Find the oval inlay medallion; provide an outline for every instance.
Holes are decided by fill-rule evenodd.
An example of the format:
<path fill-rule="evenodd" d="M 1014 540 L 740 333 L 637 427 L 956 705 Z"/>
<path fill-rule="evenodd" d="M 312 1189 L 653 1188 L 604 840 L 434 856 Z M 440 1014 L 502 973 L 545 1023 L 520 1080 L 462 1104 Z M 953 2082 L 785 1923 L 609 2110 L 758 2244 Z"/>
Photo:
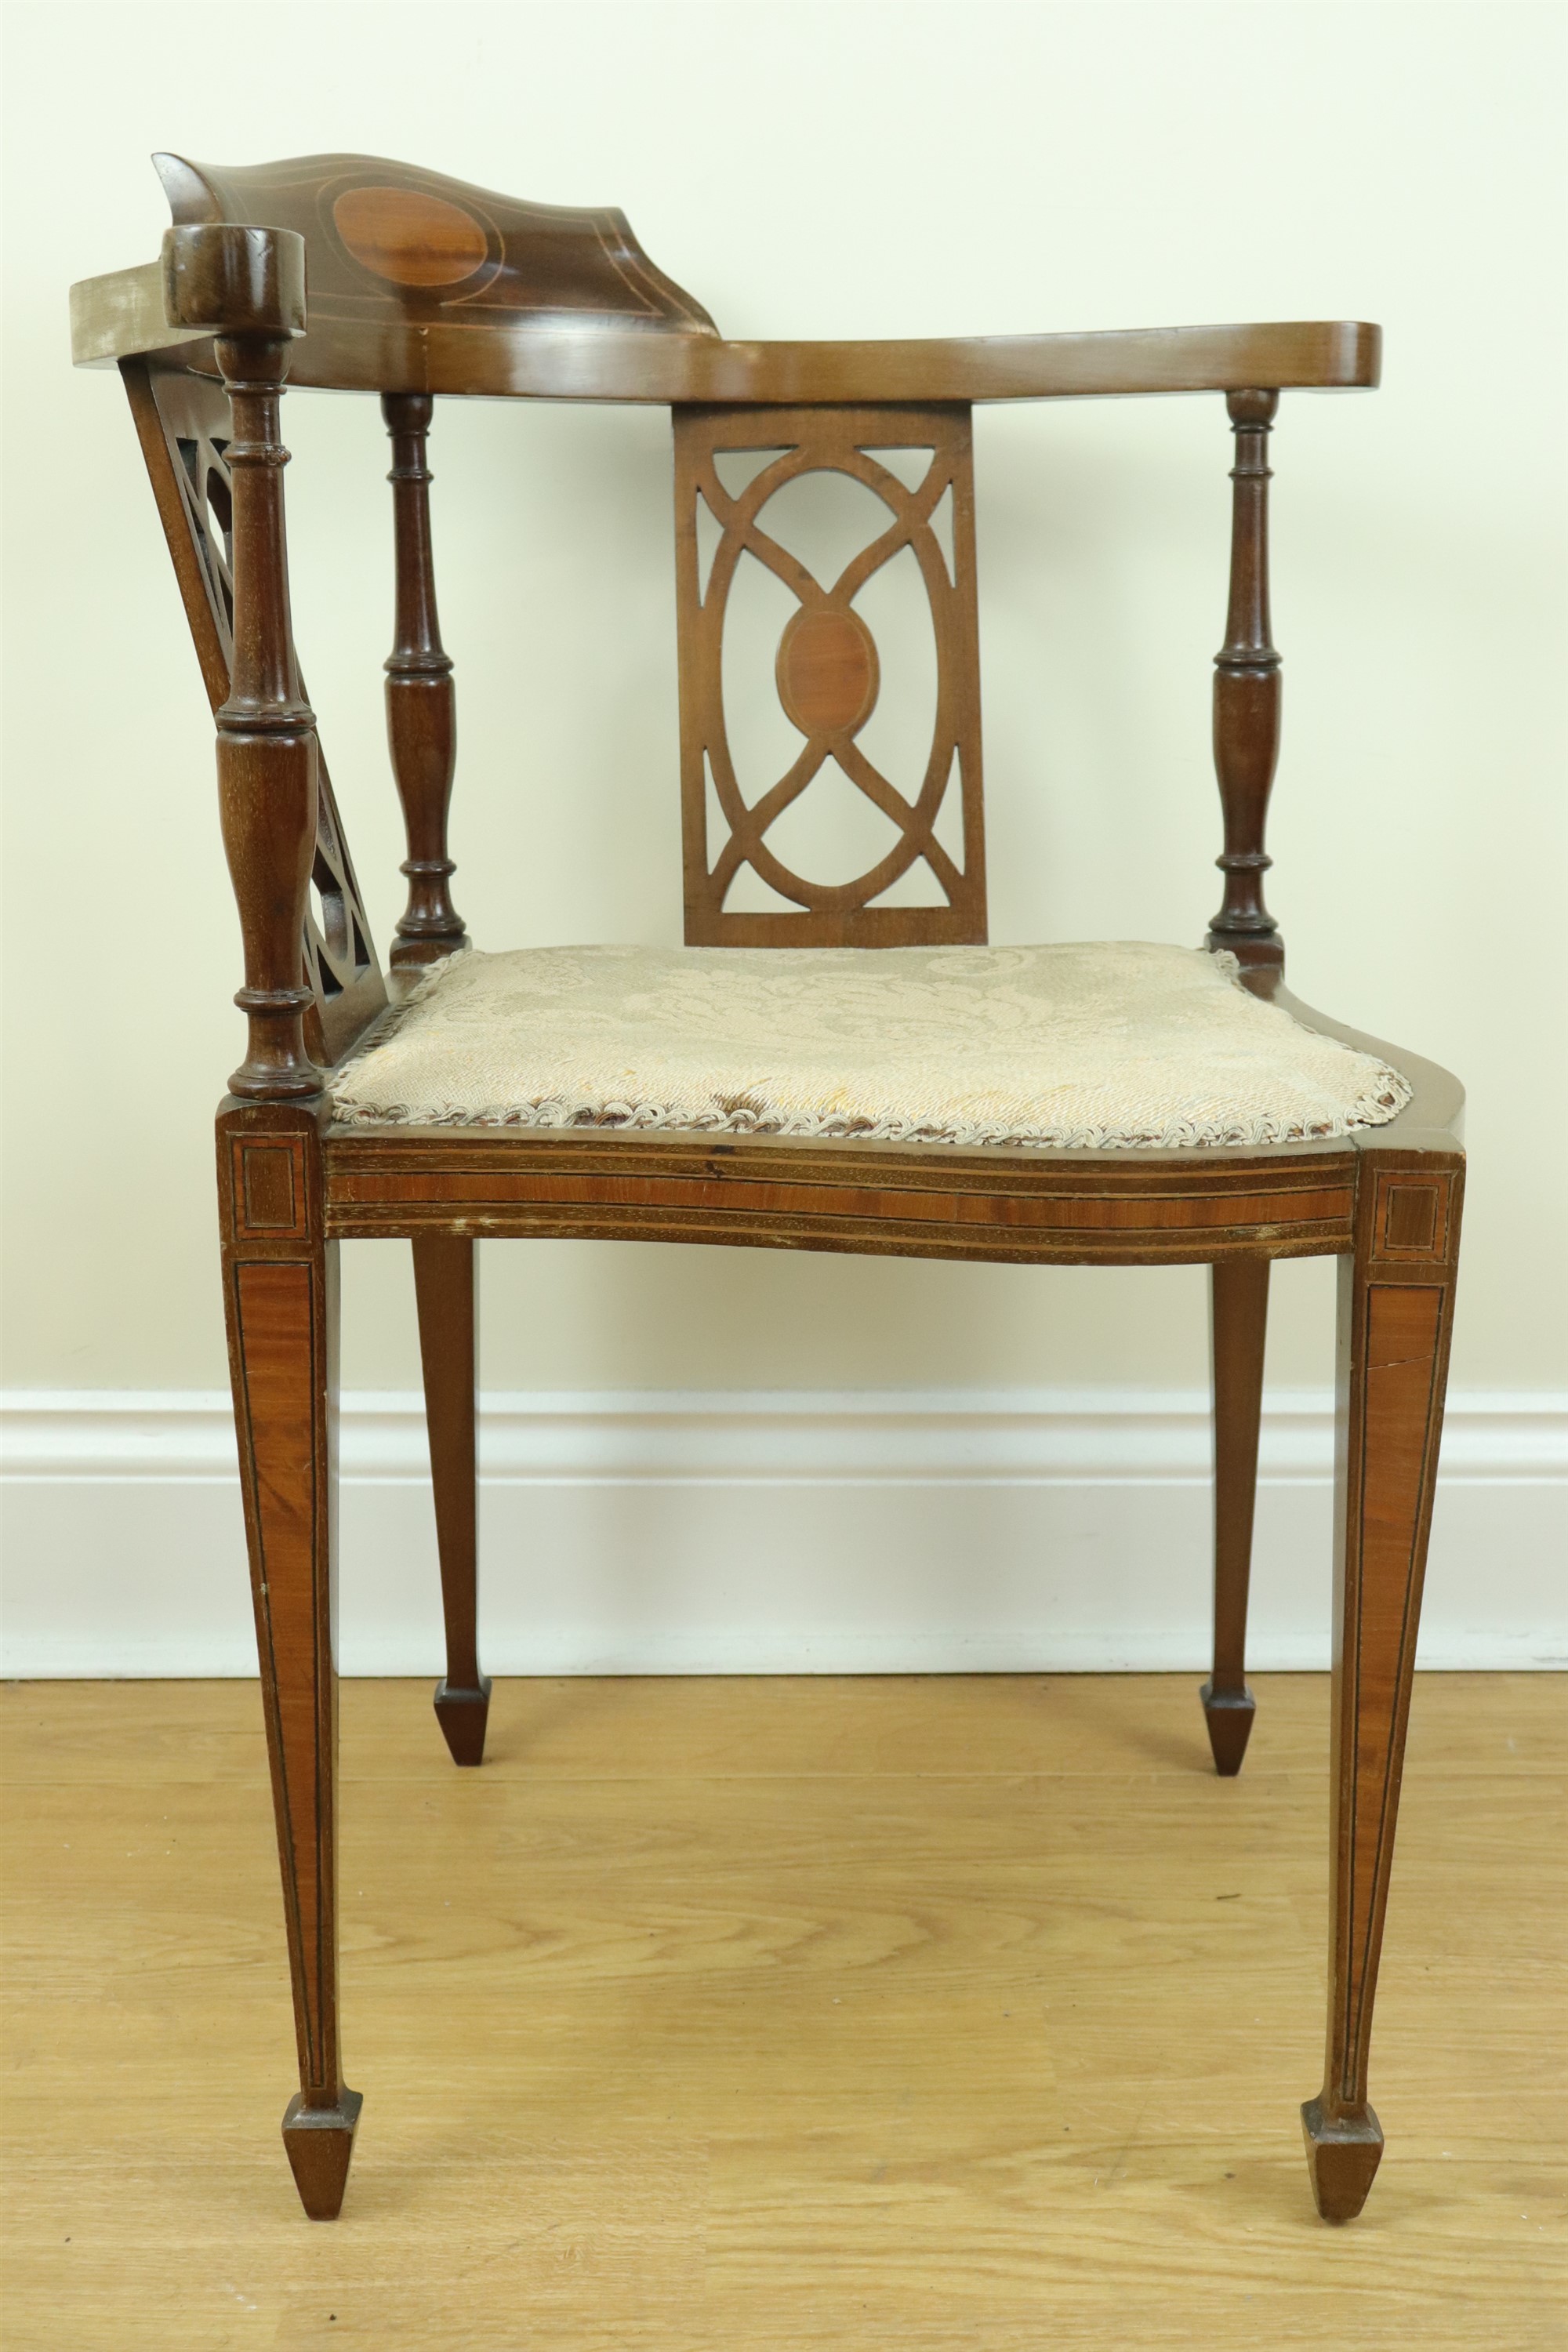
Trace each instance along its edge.
<path fill-rule="evenodd" d="M 393 283 L 415 288 L 453 285 L 472 276 L 487 257 L 489 244 L 483 226 L 464 209 L 444 199 L 417 191 L 387 187 L 358 187 L 340 194 L 333 206 L 333 223 L 346 248 L 363 267 Z"/>
<path fill-rule="evenodd" d="M 781 638 L 775 666 L 777 690 L 787 716 L 804 734 L 858 730 L 868 718 L 878 698 L 879 667 L 874 640 L 865 624 L 851 608 L 812 612 L 803 607 L 792 617 Z"/>

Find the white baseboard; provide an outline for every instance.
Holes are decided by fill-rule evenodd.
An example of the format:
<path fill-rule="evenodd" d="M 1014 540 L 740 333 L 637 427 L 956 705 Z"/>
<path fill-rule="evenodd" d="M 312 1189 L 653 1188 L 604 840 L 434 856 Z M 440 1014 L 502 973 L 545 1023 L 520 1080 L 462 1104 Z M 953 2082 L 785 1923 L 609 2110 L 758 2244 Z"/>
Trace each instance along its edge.
<path fill-rule="evenodd" d="M 900 1393 L 490 1395 L 481 1418 L 482 1652 L 498 1673 L 717 1673 L 1202 1669 L 1207 1640 L 1210 1430 L 1202 1392 L 1116 1391 Z M 15 1392 L 0 1400 L 5 1535 L 0 1571 L 3 1671 L 12 1676 L 251 1675 L 255 1666 L 232 1426 L 221 1393 Z M 1568 1664 L 1568 1399 L 1475 1392 L 1450 1398 L 1419 1658 L 1427 1668 L 1500 1668 Z M 350 1675 L 435 1675 L 440 1668 L 440 1617 L 423 1416 L 415 1396 L 358 1392 L 342 1408 L 342 1658 Z M 1271 1393 L 1265 1412 L 1249 1657 L 1258 1670 L 1325 1666 L 1330 1643 L 1331 1417 L 1324 1393 Z"/>

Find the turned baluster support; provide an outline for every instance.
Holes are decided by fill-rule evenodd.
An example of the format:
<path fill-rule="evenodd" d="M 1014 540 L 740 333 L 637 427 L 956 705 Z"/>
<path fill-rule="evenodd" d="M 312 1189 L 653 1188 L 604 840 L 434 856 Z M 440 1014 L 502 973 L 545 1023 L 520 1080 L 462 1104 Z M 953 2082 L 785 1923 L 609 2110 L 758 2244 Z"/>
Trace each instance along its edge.
<path fill-rule="evenodd" d="M 1224 815 L 1224 852 L 1216 862 L 1225 877 L 1224 901 L 1208 931 L 1205 945 L 1237 954 L 1245 974 L 1276 974 L 1283 968 L 1283 942 L 1263 899 L 1263 877 L 1272 862 L 1264 851 L 1267 808 L 1278 758 L 1280 708 L 1280 660 L 1270 638 L 1268 530 L 1268 436 L 1279 398 L 1277 390 L 1231 391 L 1226 399 L 1236 444 L 1229 597 L 1226 641 L 1215 659 L 1214 699 L 1214 751 Z"/>
<path fill-rule="evenodd" d="M 289 453 L 281 444 L 279 411 L 289 346 L 282 340 L 220 337 L 215 348 L 231 403 L 235 436 L 226 453 L 233 486 L 234 656 L 229 694 L 216 713 L 221 828 L 240 916 L 247 982 L 235 999 L 250 1024 L 247 1059 L 229 1079 L 230 1093 L 249 1099 L 279 1099 L 317 1094 L 322 1078 L 305 1049 L 302 1023 L 314 993 L 302 981 L 300 942 L 316 832 L 318 780 L 314 714 L 298 691 L 289 615 L 282 481 Z"/>
<path fill-rule="evenodd" d="M 381 407 L 392 445 L 396 586 L 395 646 L 384 666 L 388 739 L 394 774 L 404 813 L 408 856 L 400 867 L 409 885 L 406 910 L 399 920 L 390 959 L 395 967 L 429 963 L 469 944 L 463 922 L 452 903 L 447 885 L 456 866 L 447 855 L 447 824 L 455 769 L 456 719 L 453 665 L 441 644 L 433 570 L 426 453 L 434 402 L 423 394 L 384 394 Z"/>
<path fill-rule="evenodd" d="M 318 761 L 314 715 L 300 691 L 291 631 L 282 472 L 289 457 L 280 437 L 279 407 L 291 340 L 305 325 L 303 240 L 289 232 L 205 224 L 175 226 L 165 236 L 163 257 L 164 305 L 170 323 L 209 331 L 230 404 L 233 436 L 226 454 L 232 485 L 233 654 L 227 696 L 216 713 L 221 824 L 241 925 L 246 983 L 236 998 L 248 1023 L 247 1057 L 228 1081 L 232 1095 L 253 1100 L 289 1100 L 320 1094 L 322 1078 L 305 1048 L 302 1023 L 314 994 L 304 980 L 300 947 L 317 823 Z"/>

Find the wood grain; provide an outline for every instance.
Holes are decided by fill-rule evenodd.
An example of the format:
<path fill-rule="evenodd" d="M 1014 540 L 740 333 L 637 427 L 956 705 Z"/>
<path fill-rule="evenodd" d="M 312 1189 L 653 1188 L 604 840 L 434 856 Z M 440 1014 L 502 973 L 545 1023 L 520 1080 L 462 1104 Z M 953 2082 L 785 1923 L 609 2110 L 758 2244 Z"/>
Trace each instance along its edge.
<path fill-rule="evenodd" d="M 1279 1255 L 1344 1249 L 1351 1240 L 1356 1161 L 1353 1150 L 1307 1148 L 1299 1158 L 1159 1155 L 1030 1153 L 770 1138 L 700 1139 L 572 1131 L 336 1129 L 327 1143 L 328 1229 L 342 1238 L 439 1229 L 464 1233 L 601 1235 L 980 1259 L 1143 1262 L 1211 1261 L 1236 1248 Z"/>
<path fill-rule="evenodd" d="M 285 1103 L 232 1104 L 218 1120 L 217 1150 L 226 1310 L 239 1464 L 296 2030 L 300 2089 L 283 2116 L 284 2143 L 305 2210 L 314 2219 L 333 2219 L 342 2202 L 362 2099 L 342 2083 L 339 2002 L 336 1601 L 338 1247 L 322 1239 L 319 1136 L 314 1114 Z M 291 1160 L 293 1222 L 252 1221 L 240 1171 L 258 1151 Z"/>
<path fill-rule="evenodd" d="M 1397 1154 L 1369 1153 L 1353 1256 L 1340 1259 L 1336 1426 L 1336 1546 L 1329 2022 L 1323 2090 L 1301 2110 L 1315 2196 L 1325 2220 L 1344 2221 L 1360 2213 L 1380 2160 L 1384 2137 L 1368 2098 L 1370 2040 L 1401 1792 L 1402 1768 L 1445 1398 L 1463 1184 L 1463 1166 L 1407 1168 Z M 1392 1206 L 1406 1187 L 1430 1195 L 1426 1253 L 1412 1245 L 1406 1226 L 1391 1244 Z"/>
<path fill-rule="evenodd" d="M 1210 1270 L 1211 1375 L 1214 1436 L 1214 1615 L 1212 1671 L 1199 1693 L 1217 1771 L 1228 1777 L 1238 1771 L 1247 1747 L 1256 1704 L 1246 1679 L 1245 1654 L 1269 1282 L 1269 1260 L 1240 1256 L 1215 1264 Z"/>
<path fill-rule="evenodd" d="M 227 453 L 235 428 L 223 385 L 166 370 L 152 375 L 141 361 L 127 361 L 121 371 L 210 705 L 216 714 L 228 698 L 234 652 L 233 485 Z M 302 1015 L 306 1047 L 313 1062 L 335 1064 L 385 1007 L 386 996 L 368 919 L 318 733 L 316 743 L 315 835 L 310 871 L 317 907 L 306 901 L 301 920 L 300 983 L 310 992 Z M 287 651 L 297 680 L 300 669 L 291 642 Z"/>
<path fill-rule="evenodd" d="M 715 337 L 709 315 L 642 252 L 623 214 L 614 207 L 552 206 L 526 202 L 392 159 L 337 152 L 245 166 L 212 165 L 163 152 L 153 158 L 176 224 L 264 224 L 291 243 L 302 237 L 309 254 L 310 312 L 346 331 L 401 324 L 426 328 L 448 318 L 471 333 L 475 323 L 502 336 L 552 322 L 563 330 L 629 326 L 640 331 Z"/>
<path fill-rule="evenodd" d="M 858 947 L 983 943 L 986 935 L 972 428 L 968 408 L 679 408 L 675 415 L 677 620 L 679 666 L 685 935 L 688 945 Z M 909 550 L 926 590 L 937 684 L 933 734 L 919 785 L 907 797 L 878 769 L 855 739 L 875 703 L 880 677 L 877 647 L 854 601 L 880 571 Z M 738 777 L 730 742 L 724 688 L 724 645 L 732 586 L 748 558 L 764 566 L 797 601 L 777 647 L 775 682 L 784 711 L 805 740 L 782 776 Z M 831 884 L 790 867 L 769 831 L 834 765 L 897 828 L 891 847 L 858 877 Z M 834 581 L 820 581 L 766 526 L 772 501 L 796 481 L 835 473 L 868 489 L 883 508 L 862 547 Z M 773 913 L 727 908 L 725 900 L 748 866 L 784 903 Z M 721 467 L 724 454 L 761 448 L 773 454 L 745 487 L 731 495 Z M 874 903 L 923 858 L 928 904 L 889 907 Z M 879 458 L 879 449 L 930 450 L 929 467 L 914 490 Z M 963 848 L 956 862 L 932 830 L 948 806 L 957 810 Z M 700 502 L 721 533 L 704 580 L 696 526 Z M 931 519 L 944 500 L 952 507 L 953 565 L 951 572 Z M 711 837 L 709 781 L 726 833 Z"/>
<path fill-rule="evenodd" d="M 435 1694 L 435 1711 L 455 1763 L 476 1767 L 482 1759 L 491 1681 L 480 1672 L 478 1650 L 477 1394 L 479 1359 L 476 1246 L 469 1239 L 427 1234 L 413 1240 L 413 1257 L 446 1638 L 446 1673 Z"/>
<path fill-rule="evenodd" d="M 226 451 L 232 493 L 233 638 L 228 696 L 216 712 L 220 821 L 245 947 L 245 984 L 237 998 L 249 1024 L 248 1055 L 228 1081 L 231 1095 L 260 1100 L 309 1097 L 321 1091 L 321 1074 L 306 1050 L 301 1018 L 314 993 L 300 973 L 300 949 L 317 832 L 318 764 L 314 714 L 304 698 L 293 656 L 282 483 L 289 454 L 280 442 L 279 404 L 288 360 L 287 341 L 256 338 L 223 339 L 217 347 L 233 417 L 234 436 Z"/>
<path fill-rule="evenodd" d="M 242 1480 L 251 1502 L 257 1559 L 255 1584 L 259 1644 L 276 1709 L 279 1835 L 285 1850 L 285 1907 L 291 1957 L 304 1990 L 299 2021 L 301 2077 L 313 2087 L 338 2090 L 334 1974 L 336 1933 L 330 1903 L 330 1871 L 317 1849 L 331 1839 L 330 1802 L 323 1804 L 323 1782 L 330 1785 L 331 1727 L 322 1728 L 317 1655 L 328 1615 L 317 1559 L 318 1523 L 324 1518 L 324 1499 L 300 1469 L 312 1458 L 316 1403 L 310 1372 L 318 1350 L 321 1307 L 308 1264 L 240 1264 L 232 1270 L 236 1337 L 243 1382 Z"/>
<path fill-rule="evenodd" d="M 452 902 L 448 883 L 455 867 L 448 855 L 447 827 L 456 762 L 457 728 L 453 667 L 440 636 L 432 550 L 427 445 L 433 403 L 426 396 L 387 395 L 381 405 L 393 448 L 395 583 L 394 648 L 384 666 L 387 731 L 393 768 L 404 815 L 407 855 L 400 869 L 409 884 L 407 905 L 398 922 L 390 961 L 395 967 L 437 961 L 469 943 L 464 925 Z"/>
<path fill-rule="evenodd" d="M 1214 2352 L 1322 2339 L 1369 2352 L 1555 2352 L 1567 2273 L 1559 2119 L 1565 2019 L 1555 1989 L 1567 1847 L 1568 1717 L 1560 1677 L 1418 1676 L 1380 2019 L 1380 2101 L 1395 2150 L 1360 2228 L 1330 2238 L 1312 2217 L 1290 2125 L 1295 2077 L 1315 2042 L 1328 1678 L 1266 1676 L 1247 1775 L 1215 1780 L 1185 1676 L 507 1682 L 498 1685 L 486 1771 L 458 1775 L 428 1736 L 427 1684 L 343 1687 L 344 1936 L 358 2056 L 376 2075 L 345 2214 L 329 2234 L 304 2226 L 275 2154 L 277 2063 L 290 2025 L 273 1963 L 276 1895 L 257 1685 L 21 1685 L 3 1690 L 8 2080 L 5 2269 L 7 2352 L 440 2342 L 515 2352 L 519 2312 L 547 2352 L 1035 2352 L 1039 2344 L 1188 2352 L 1196 2310 Z M 154 2100 L 178 2115 L 178 2129 L 148 2130 Z"/>
<path fill-rule="evenodd" d="M 1245 971 L 1283 969 L 1283 944 L 1263 897 L 1263 877 L 1271 863 L 1264 848 L 1267 810 L 1278 759 L 1280 725 L 1280 658 L 1271 640 L 1268 514 L 1268 439 L 1279 399 L 1277 390 L 1232 392 L 1226 399 L 1235 441 L 1230 583 L 1226 640 L 1215 660 L 1213 716 L 1214 753 L 1224 814 L 1224 847 L 1217 863 L 1225 877 L 1224 899 L 1207 934 L 1206 945 L 1236 953 Z"/>
<path fill-rule="evenodd" d="M 1010 1152 L 800 1139 L 439 1129 L 331 1130 L 321 1074 L 386 1003 L 292 642 L 279 411 L 283 379 L 379 391 L 393 442 L 397 589 L 387 716 L 412 886 L 394 961 L 418 963 L 462 943 L 445 835 L 456 739 L 450 663 L 439 640 L 431 549 L 426 444 L 434 392 L 668 400 L 674 405 L 687 940 L 703 944 L 879 946 L 985 939 L 970 404 L 976 399 L 1223 389 L 1236 435 L 1229 614 L 1215 695 L 1226 890 L 1209 940 L 1241 956 L 1250 987 L 1350 1043 L 1383 1050 L 1284 997 L 1278 937 L 1259 890 L 1279 708 L 1267 566 L 1267 437 L 1282 386 L 1375 383 L 1378 331 L 1334 321 L 952 343 L 728 345 L 702 310 L 652 266 L 618 212 L 542 208 L 383 159 L 335 154 L 235 169 L 157 159 L 175 218 L 159 266 L 74 289 L 78 360 L 120 359 L 218 723 L 222 826 L 244 942 L 249 1051 L 218 1118 L 226 1293 L 302 2074 L 284 2130 L 307 2211 L 336 2212 L 358 2111 L 336 2052 L 332 1374 L 336 1242 L 405 1234 L 415 1244 L 449 1652 L 437 1711 L 458 1761 L 479 1760 L 488 1694 L 475 1648 L 472 1244 L 479 1235 L 612 1237 L 1028 1263 L 1208 1263 L 1214 1267 L 1217 1488 L 1215 1671 L 1205 1696 L 1215 1761 L 1234 1771 L 1250 1723 L 1242 1643 L 1268 1261 L 1296 1254 L 1342 1256 L 1340 1566 L 1328 2072 L 1305 2116 L 1319 2210 L 1333 2220 L 1359 2211 L 1383 2139 L 1366 2099 L 1366 2053 L 1387 1890 L 1452 1298 L 1460 1179 L 1458 1085 L 1393 1048 L 1415 1096 L 1385 1129 L 1246 1151 Z M 894 789 L 858 743 L 879 689 L 878 652 L 853 600 L 883 563 L 910 551 L 927 585 L 939 677 L 930 762 L 910 798 Z M 721 654 L 729 583 L 744 554 L 766 565 L 795 597 L 774 679 L 805 746 L 783 776 L 742 795 L 727 748 Z M 795 873 L 770 845 L 769 830 L 830 761 L 895 826 L 895 846 L 847 882 Z M 818 581 L 763 524 L 773 491 L 821 470 L 856 479 L 891 518 L 832 581 Z M 745 1913 L 722 1932 L 791 1965 L 795 1928 Z M 525 2109 L 553 2049 L 495 2035 Z M 878 1928 L 871 1957 L 916 1950 L 928 1932 L 920 1906 Z M 743 866 L 779 895 L 787 912 L 724 910 Z M 676 1816 L 631 1833 L 679 1864 L 691 1832 Z M 915 2021 L 933 2083 L 949 2016 L 900 2020 L 889 2053 Z M 922 860 L 943 905 L 882 905 Z M 914 446 L 932 453 L 916 489 L 877 456 Z M 774 2227 L 779 2275 L 792 2273 L 800 2195 Z M 696 546 L 699 499 L 720 530 L 706 582 Z M 724 456 L 775 453 L 733 494 Z M 867 1870 L 898 1826 L 856 1826 Z M 959 793 L 962 856 L 934 831 Z M 1202 2091 L 1227 2132 L 1223 2066 Z M 967 1965 L 952 1978 L 952 2016 L 973 1999 Z M 994 1849 L 988 1821 L 967 1832 L 976 1864 Z M 709 778 L 729 837 L 708 841 Z M 951 506 L 951 555 L 933 526 Z"/>
<path fill-rule="evenodd" d="M 960 403 L 1228 391 L 1257 386 L 1342 389 L 1373 387 L 1381 374 L 1381 329 L 1364 321 L 1322 320 L 987 337 L 824 341 L 724 341 L 709 333 L 587 329 L 573 321 L 517 320 L 510 328 L 476 334 L 473 326 L 364 318 L 339 323 L 312 306 L 291 372 L 295 383 L 331 389 L 653 404 L 852 404 L 868 402 Z M 211 343 L 167 318 L 162 268 L 156 261 L 79 282 L 71 289 L 72 355 L 76 365 L 104 368 L 134 354 L 211 373 Z"/>

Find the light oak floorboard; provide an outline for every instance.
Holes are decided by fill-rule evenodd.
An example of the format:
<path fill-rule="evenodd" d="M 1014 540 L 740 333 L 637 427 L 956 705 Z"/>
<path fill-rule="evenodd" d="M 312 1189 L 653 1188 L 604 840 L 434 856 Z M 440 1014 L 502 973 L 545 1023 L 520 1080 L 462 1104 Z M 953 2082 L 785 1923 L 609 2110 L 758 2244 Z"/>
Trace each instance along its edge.
<path fill-rule="evenodd" d="M 5 1690 L 6 2244 L 0 2341 L 7 2350 L 468 2346 L 479 2352 L 923 2352 L 1331 2345 L 1557 2352 L 1568 2335 L 1563 2165 L 1568 1685 L 1549 1675 L 1420 1677 L 1373 2062 L 1388 2152 L 1363 2220 L 1335 2232 L 1313 2217 L 1294 2111 L 1320 2078 L 1326 1903 L 1327 1679 L 1268 1675 L 1241 1780 L 1213 1776 L 1192 1676 L 557 1680 L 498 1684 L 484 1769 L 453 1769 L 420 1683 L 343 1686 L 344 1965 L 349 2076 L 367 2103 L 342 2221 L 311 2226 L 299 2215 L 278 2132 L 293 2053 L 258 1688 L 252 1684 L 31 1684 Z"/>

